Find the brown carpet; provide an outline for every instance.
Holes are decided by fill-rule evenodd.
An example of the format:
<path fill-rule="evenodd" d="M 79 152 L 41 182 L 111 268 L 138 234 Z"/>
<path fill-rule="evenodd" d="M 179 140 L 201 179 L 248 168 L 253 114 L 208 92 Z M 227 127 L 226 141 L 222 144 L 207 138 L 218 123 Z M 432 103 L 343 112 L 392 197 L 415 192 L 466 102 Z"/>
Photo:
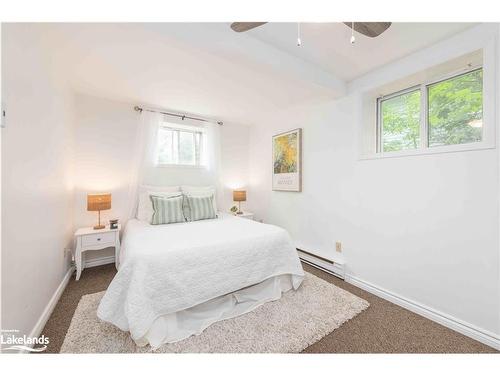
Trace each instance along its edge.
<path fill-rule="evenodd" d="M 304 350 L 305 353 L 496 353 L 494 349 L 489 347 L 400 307 L 362 290 L 326 273 L 304 264 L 304 269 L 364 299 L 370 303 L 370 307 L 353 319 L 344 324 L 322 339 Z M 116 273 L 114 265 L 105 265 L 84 270 L 78 283 L 72 278 L 55 308 L 42 333 L 51 340 L 46 353 L 58 353 L 62 344 L 77 305 L 83 295 L 94 293 L 105 290 Z"/>
<path fill-rule="evenodd" d="M 131 338 L 129 332 L 125 332 L 108 323 L 103 322 L 97 317 L 96 313 L 105 291 L 83 296 L 78 305 L 60 351 L 64 353 L 218 353 L 299 353 L 369 307 L 368 302 L 316 276 L 306 272 L 300 288 L 294 292 L 285 293 L 279 300 L 264 304 L 245 314 L 216 322 L 205 329 L 202 333 L 174 343 L 163 345 L 154 351 L 150 346 L 138 347 Z"/>

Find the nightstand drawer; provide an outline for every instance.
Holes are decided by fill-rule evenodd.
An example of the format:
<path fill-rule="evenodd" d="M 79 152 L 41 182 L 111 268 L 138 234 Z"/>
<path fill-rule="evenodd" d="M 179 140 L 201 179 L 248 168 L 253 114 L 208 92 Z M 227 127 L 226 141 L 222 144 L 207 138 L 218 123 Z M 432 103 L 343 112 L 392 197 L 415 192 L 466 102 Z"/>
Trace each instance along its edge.
<path fill-rule="evenodd" d="M 105 233 L 97 233 L 95 234 L 82 236 L 82 246 L 86 247 L 89 246 L 99 246 L 99 245 L 108 243 L 109 244 L 114 244 L 115 240 L 116 232 L 109 232 Z"/>

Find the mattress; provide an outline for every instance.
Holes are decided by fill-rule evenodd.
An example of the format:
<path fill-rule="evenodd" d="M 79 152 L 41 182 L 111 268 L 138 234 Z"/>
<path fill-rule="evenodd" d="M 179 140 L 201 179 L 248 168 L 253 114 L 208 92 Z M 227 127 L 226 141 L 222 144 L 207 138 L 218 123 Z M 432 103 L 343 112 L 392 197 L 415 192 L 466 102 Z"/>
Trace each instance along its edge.
<path fill-rule="evenodd" d="M 164 225 L 152 225 L 134 219 L 127 223 L 122 241 L 119 270 L 102 299 L 98 309 L 99 318 L 112 324 L 125 331 L 130 331 L 131 336 L 138 345 L 150 345 L 155 348 L 163 343 L 177 341 L 202 332 L 205 328 L 219 320 L 230 318 L 251 311 L 263 303 L 280 298 L 282 293 L 299 287 L 304 275 L 297 253 L 288 233 L 282 228 L 228 215 L 223 215 L 217 219 Z"/>

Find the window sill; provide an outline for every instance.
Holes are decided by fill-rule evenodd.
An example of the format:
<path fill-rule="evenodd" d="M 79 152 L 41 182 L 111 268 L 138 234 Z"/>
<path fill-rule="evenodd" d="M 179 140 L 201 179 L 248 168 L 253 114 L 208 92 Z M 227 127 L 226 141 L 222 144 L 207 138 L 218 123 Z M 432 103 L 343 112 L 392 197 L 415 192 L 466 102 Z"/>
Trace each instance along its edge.
<path fill-rule="evenodd" d="M 206 169 L 206 166 L 200 165 L 192 165 L 174 164 L 158 164 L 154 167 L 161 168 L 181 169 Z"/>
<path fill-rule="evenodd" d="M 485 142 L 479 142 L 481 143 L 465 144 L 461 145 L 441 146 L 437 146 L 434 148 L 429 148 L 416 150 L 398 151 L 365 155 L 360 156 L 357 161 L 371 160 L 393 158 L 411 157 L 413 156 L 430 155 L 461 152 L 470 151 L 478 151 L 491 149 L 495 149 L 495 144 L 489 144 Z"/>

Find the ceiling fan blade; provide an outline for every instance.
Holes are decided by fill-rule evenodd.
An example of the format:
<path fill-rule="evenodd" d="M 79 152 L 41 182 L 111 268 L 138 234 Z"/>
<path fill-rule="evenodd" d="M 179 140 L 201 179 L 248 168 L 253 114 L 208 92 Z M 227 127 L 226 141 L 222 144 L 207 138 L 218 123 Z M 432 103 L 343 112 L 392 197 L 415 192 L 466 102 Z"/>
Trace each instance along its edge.
<path fill-rule="evenodd" d="M 354 30 L 364 35 L 372 38 L 380 35 L 390 27 L 392 23 L 390 22 L 354 22 Z M 351 28 L 353 23 L 351 22 L 344 22 L 344 24 Z"/>
<path fill-rule="evenodd" d="M 233 22 L 230 26 L 233 31 L 238 32 L 244 32 L 260 26 L 265 24 L 268 22 Z"/>

